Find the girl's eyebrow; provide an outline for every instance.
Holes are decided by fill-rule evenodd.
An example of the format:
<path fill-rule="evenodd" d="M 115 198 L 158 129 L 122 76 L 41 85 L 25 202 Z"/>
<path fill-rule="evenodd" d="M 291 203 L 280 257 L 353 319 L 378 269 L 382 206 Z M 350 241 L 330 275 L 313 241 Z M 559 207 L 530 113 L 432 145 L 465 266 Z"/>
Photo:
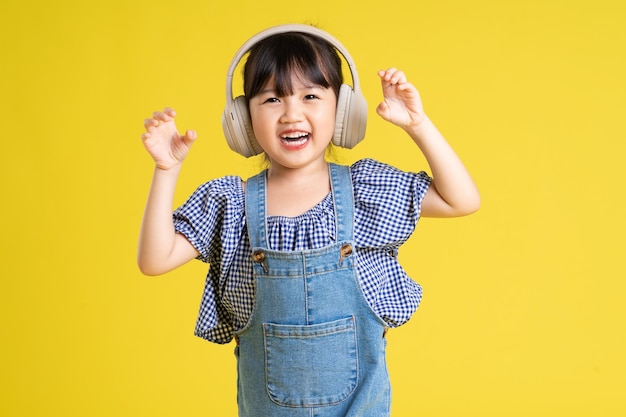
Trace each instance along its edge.
<path fill-rule="evenodd" d="M 326 89 L 326 88 L 320 85 L 316 84 L 308 84 L 298 87 L 293 87 L 294 92 L 301 91 L 305 91 L 315 89 L 320 90 Z M 271 95 L 276 96 L 278 95 L 277 91 L 275 87 L 268 87 L 263 89 L 256 95 Z"/>
<path fill-rule="evenodd" d="M 300 90 L 319 89 L 324 89 L 324 87 L 320 85 L 316 84 L 308 84 L 300 87 L 293 87 L 294 90 Z M 260 91 L 259 94 L 273 93 L 273 94 L 277 93 L 275 88 L 267 88 Z"/>

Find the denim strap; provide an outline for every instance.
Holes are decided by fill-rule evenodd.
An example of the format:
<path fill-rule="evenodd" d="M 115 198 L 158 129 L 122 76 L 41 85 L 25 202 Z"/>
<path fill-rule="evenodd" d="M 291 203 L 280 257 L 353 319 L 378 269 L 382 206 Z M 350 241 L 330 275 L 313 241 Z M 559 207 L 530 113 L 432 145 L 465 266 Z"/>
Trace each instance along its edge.
<path fill-rule="evenodd" d="M 353 240 L 354 216 L 354 201 L 351 177 L 349 167 L 335 164 L 329 162 L 329 170 L 332 194 L 334 203 L 337 241 L 342 242 Z M 266 223 L 266 207 L 267 169 L 248 179 L 246 183 L 246 197 L 245 210 L 248 233 L 252 248 L 269 248 Z"/>

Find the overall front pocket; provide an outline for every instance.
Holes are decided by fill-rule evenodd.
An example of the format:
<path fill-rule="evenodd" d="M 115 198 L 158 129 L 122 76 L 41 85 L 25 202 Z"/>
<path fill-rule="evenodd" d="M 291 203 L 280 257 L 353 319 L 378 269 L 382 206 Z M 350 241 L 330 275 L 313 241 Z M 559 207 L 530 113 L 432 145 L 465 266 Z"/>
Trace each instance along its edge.
<path fill-rule="evenodd" d="M 350 317 L 331 322 L 313 325 L 284 325 L 264 323 L 266 383 L 269 396 L 278 405 L 293 407 L 316 407 L 336 404 L 346 399 L 356 388 L 358 377 L 358 360 L 355 321 L 354 317 Z"/>

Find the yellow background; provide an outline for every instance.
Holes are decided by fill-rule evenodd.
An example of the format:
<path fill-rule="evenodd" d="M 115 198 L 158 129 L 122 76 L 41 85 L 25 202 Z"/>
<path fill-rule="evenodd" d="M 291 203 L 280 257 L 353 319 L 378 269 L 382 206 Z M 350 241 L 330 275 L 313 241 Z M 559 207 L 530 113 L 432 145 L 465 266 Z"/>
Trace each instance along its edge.
<path fill-rule="evenodd" d="M 370 110 L 367 139 L 353 151 L 340 154 L 345 163 L 368 155 L 409 170 L 426 168 L 417 148 L 397 129 L 381 121 L 373 111 L 380 97 L 376 70 L 394 65 L 404 70 L 420 90 L 428 113 L 465 161 L 481 190 L 484 205 L 475 216 L 449 220 L 425 219 L 400 254 L 407 271 L 424 286 L 424 303 L 409 324 L 389 334 L 389 364 L 394 391 L 393 416 L 626 416 L 626 371 L 624 234 L 626 70 L 626 6 L 616 0 L 507 2 L 498 0 L 307 1 L 67 1 L 3 0 L 0 9 L 0 81 L 2 230 L 0 308 L 2 345 L 0 416 L 235 416 L 234 345 L 215 346 L 191 335 L 207 267 L 196 261 L 162 278 L 142 277 L 135 264 L 136 239 L 153 166 L 140 141 L 143 119 L 166 104 L 178 109 L 180 129 L 193 128 L 201 134 L 184 167 L 176 199 L 178 205 L 204 180 L 227 174 L 251 175 L 260 165 L 231 153 L 221 133 L 225 71 L 235 51 L 251 35 L 271 25 L 289 22 L 312 23 L 339 37 L 355 58 Z"/>

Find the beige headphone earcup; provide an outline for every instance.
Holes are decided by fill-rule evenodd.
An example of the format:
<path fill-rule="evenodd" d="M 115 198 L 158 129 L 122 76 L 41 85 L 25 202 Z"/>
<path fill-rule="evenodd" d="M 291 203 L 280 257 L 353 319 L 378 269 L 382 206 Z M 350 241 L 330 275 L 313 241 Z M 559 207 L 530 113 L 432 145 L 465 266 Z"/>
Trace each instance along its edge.
<path fill-rule="evenodd" d="M 335 127 L 332 142 L 333 144 L 340 147 L 344 147 L 345 135 L 344 125 L 346 127 L 346 118 L 349 113 L 348 109 L 352 91 L 349 86 L 342 84 L 340 87 L 339 95 L 337 101 Z"/>
<path fill-rule="evenodd" d="M 335 129 L 332 141 L 334 145 L 345 148 L 352 148 L 358 144 L 365 136 L 367 116 L 367 103 L 364 97 L 360 94 L 355 93 L 349 85 L 343 84 L 340 88 L 339 96 L 337 101 L 336 120 Z"/>
<path fill-rule="evenodd" d="M 222 123 L 223 129 L 227 143 L 232 150 L 246 157 L 253 156 L 263 152 L 255 137 L 253 130 L 246 99 L 244 96 L 239 96 L 232 101 L 226 108 L 223 116 Z"/>

